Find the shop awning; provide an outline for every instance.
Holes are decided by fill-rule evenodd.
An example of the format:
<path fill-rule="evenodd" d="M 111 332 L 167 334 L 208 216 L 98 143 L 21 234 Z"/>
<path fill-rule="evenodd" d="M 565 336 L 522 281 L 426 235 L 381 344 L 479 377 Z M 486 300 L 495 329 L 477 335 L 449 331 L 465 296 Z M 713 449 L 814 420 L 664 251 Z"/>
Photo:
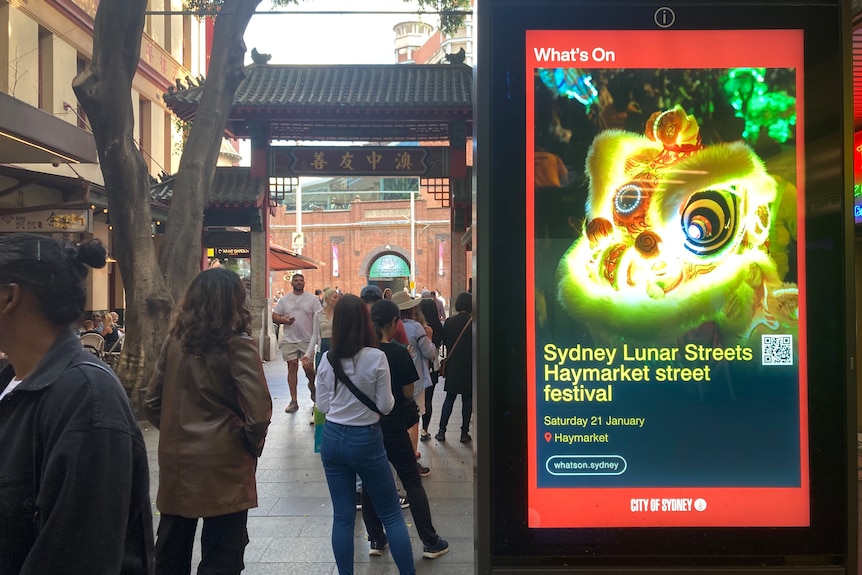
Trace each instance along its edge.
<path fill-rule="evenodd" d="M 297 253 L 285 247 L 275 244 L 270 244 L 270 271 L 281 271 L 307 269 L 317 269 L 325 264 L 317 260 Z"/>
<path fill-rule="evenodd" d="M 93 135 L 78 127 L 8 95 L 0 92 L 0 163 L 93 163 L 97 162 L 98 155 Z"/>

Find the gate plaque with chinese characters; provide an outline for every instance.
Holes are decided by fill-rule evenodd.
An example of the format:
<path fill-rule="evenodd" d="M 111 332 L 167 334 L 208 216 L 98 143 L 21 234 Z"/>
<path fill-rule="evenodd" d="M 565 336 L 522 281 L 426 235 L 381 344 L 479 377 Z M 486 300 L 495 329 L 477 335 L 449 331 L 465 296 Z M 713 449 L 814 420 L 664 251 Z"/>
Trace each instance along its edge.
<path fill-rule="evenodd" d="M 435 177 L 440 178 L 448 176 L 447 147 L 427 147 L 405 146 L 379 147 L 317 147 L 313 146 L 293 147 L 282 147 L 272 146 L 271 151 L 270 175 L 274 177 L 285 176 L 333 176 L 344 175 L 367 176 L 422 177 Z"/>

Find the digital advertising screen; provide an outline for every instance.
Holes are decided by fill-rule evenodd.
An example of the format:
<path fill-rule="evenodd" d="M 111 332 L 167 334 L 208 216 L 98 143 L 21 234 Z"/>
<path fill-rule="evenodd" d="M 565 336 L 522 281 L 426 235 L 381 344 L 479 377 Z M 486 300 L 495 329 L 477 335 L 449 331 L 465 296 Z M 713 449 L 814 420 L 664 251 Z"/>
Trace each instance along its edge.
<path fill-rule="evenodd" d="M 854 223 L 857 225 L 862 225 L 862 132 L 854 132 L 853 153 L 854 185 L 853 189 L 854 205 Z"/>
<path fill-rule="evenodd" d="M 805 527 L 810 526 L 806 261 L 806 201 L 803 32 L 792 29 L 740 30 L 527 30 L 524 37 L 526 88 L 526 366 L 527 526 L 532 529 L 645 527 Z"/>

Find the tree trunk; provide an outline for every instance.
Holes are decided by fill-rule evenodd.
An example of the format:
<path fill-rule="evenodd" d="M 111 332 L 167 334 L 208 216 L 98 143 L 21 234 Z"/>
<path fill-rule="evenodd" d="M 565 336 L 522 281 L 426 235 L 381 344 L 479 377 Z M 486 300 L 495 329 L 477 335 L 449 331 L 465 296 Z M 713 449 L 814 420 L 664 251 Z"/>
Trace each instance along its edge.
<path fill-rule="evenodd" d="M 161 252 L 157 261 L 152 235 L 152 217 L 150 203 L 150 176 L 134 138 L 134 118 L 131 98 L 132 80 L 138 68 L 147 0 L 101 0 L 97 10 L 93 40 L 93 58 L 89 65 L 73 82 L 73 88 L 90 122 L 99 154 L 113 228 L 111 248 L 119 266 L 126 289 L 126 338 L 117 371 L 136 409 L 140 408 L 142 397 L 170 321 L 173 304 L 200 268 L 201 252 L 188 246 L 200 246 L 204 210 L 215 172 L 216 161 L 236 89 L 244 76 L 243 62 L 245 47 L 242 36 L 260 0 L 225 0 L 216 20 L 208 75 L 175 181 L 171 208 Z"/>
<path fill-rule="evenodd" d="M 207 204 L 214 177 L 217 160 L 236 90 L 245 76 L 244 67 L 245 44 L 243 34 L 260 0 L 225 0 L 215 21 L 211 55 L 203 90 L 190 133 L 184 149 L 174 186 L 171 207 L 171 216 L 168 220 L 159 262 L 167 280 L 170 291 L 177 300 L 200 268 L 200 252 L 192 250 L 194 257 L 189 257 L 189 246 L 202 246 L 203 211 Z"/>
<path fill-rule="evenodd" d="M 140 406 L 141 395 L 153 366 L 172 309 L 172 300 L 157 262 L 152 236 L 152 222 L 150 202 L 150 180 L 146 165 L 134 140 L 134 118 L 131 97 L 132 81 L 138 66 L 147 0 L 101 0 L 95 22 L 93 56 L 89 66 L 73 81 L 73 88 L 89 120 L 97 146 L 108 199 L 108 207 L 113 227 L 111 250 L 116 259 L 126 287 L 126 337 L 117 372 L 136 409 Z"/>

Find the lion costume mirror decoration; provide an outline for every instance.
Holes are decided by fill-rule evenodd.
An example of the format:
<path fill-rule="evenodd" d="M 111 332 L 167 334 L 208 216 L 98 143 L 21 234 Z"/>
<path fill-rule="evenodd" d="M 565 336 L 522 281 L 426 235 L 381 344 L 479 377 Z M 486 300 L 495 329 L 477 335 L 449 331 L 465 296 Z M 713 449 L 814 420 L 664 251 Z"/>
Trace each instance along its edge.
<path fill-rule="evenodd" d="M 769 333 L 797 333 L 798 290 L 795 284 L 783 282 L 788 270 L 788 244 L 795 238 L 796 202 L 794 186 L 768 174 L 761 159 L 742 141 L 702 146 L 697 120 L 678 107 L 652 115 L 643 135 L 616 130 L 601 132 L 593 141 L 585 164 L 590 185 L 582 234 L 563 256 L 558 269 L 558 295 L 561 305 L 574 318 L 583 322 L 597 341 L 625 341 L 678 342 L 707 327 L 724 344 L 747 342 Z"/>

